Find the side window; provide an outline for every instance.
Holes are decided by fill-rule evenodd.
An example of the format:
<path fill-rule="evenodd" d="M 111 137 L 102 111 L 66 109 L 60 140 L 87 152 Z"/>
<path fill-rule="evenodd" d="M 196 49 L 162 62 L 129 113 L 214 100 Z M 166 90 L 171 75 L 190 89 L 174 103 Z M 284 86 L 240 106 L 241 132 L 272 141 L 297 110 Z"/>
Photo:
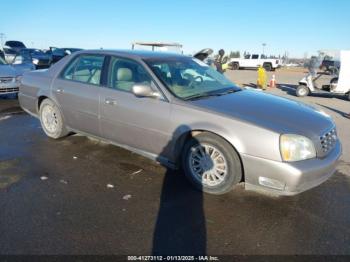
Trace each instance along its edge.
<path fill-rule="evenodd" d="M 252 59 L 258 59 L 259 57 L 259 55 L 252 55 Z"/>
<path fill-rule="evenodd" d="M 61 76 L 62 76 L 62 78 L 69 80 L 73 80 L 73 77 L 76 66 L 79 60 L 79 57 L 76 57 L 76 58 L 72 60 L 68 66 L 69 67 L 66 67 Z"/>
<path fill-rule="evenodd" d="M 71 64 L 67 67 L 63 73 L 62 77 L 65 79 L 77 81 L 90 84 L 99 85 L 100 83 L 101 76 L 104 59 L 104 56 L 96 55 L 82 55 L 71 62 Z"/>
<path fill-rule="evenodd" d="M 131 60 L 122 58 L 112 57 L 110 62 L 108 78 L 108 87 L 114 89 L 129 92 L 131 92 L 133 85 L 137 83 L 140 84 L 146 84 L 152 86 L 152 79 L 146 71 L 143 66 Z"/>

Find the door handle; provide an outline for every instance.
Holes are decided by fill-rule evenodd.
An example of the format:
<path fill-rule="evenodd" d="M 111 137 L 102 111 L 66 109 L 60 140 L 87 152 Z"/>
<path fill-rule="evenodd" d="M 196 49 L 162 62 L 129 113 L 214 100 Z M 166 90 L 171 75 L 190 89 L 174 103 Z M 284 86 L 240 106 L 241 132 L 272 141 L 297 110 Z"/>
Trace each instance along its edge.
<path fill-rule="evenodd" d="M 64 91 L 64 90 L 59 88 L 55 90 L 57 91 L 55 92 L 59 93 L 63 93 Z"/>
<path fill-rule="evenodd" d="M 117 105 L 117 101 L 113 99 L 107 98 L 105 100 L 105 104 L 110 105 Z"/>

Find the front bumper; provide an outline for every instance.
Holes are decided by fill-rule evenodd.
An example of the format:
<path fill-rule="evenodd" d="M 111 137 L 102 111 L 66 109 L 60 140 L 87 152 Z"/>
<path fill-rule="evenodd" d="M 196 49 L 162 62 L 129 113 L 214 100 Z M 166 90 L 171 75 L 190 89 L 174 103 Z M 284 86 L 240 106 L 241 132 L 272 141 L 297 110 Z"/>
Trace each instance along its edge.
<path fill-rule="evenodd" d="M 11 82 L 9 83 L 1 84 L 0 82 L 0 95 L 7 94 L 11 94 L 18 93 L 19 91 L 19 83 L 15 82 Z"/>
<path fill-rule="evenodd" d="M 335 173 L 337 163 L 342 153 L 342 148 L 339 140 L 333 150 L 323 159 L 313 159 L 290 163 L 285 162 L 281 162 L 255 157 L 248 155 L 241 155 L 245 173 L 245 187 L 249 190 L 259 190 L 268 191 L 275 194 L 282 195 L 295 195 L 317 186 L 326 181 L 326 180 Z"/>

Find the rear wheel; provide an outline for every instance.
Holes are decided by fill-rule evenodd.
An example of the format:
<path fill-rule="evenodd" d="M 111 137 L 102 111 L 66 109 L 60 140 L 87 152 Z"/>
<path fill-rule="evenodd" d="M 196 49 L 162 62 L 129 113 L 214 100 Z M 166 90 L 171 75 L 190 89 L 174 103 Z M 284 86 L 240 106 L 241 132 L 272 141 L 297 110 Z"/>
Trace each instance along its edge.
<path fill-rule="evenodd" d="M 234 70 L 239 70 L 239 64 L 237 63 L 233 63 L 232 68 Z"/>
<path fill-rule="evenodd" d="M 242 169 L 239 157 L 235 150 L 223 139 L 215 135 L 208 133 L 202 133 L 190 139 L 186 144 L 184 148 L 184 153 L 182 159 L 182 165 L 186 176 L 193 185 L 198 189 L 207 193 L 220 195 L 231 191 L 235 185 L 241 181 L 242 175 Z"/>
<path fill-rule="evenodd" d="M 299 97 L 304 97 L 308 95 L 309 93 L 309 88 L 307 86 L 303 85 L 299 85 L 297 89 L 296 90 L 296 95 Z"/>
<path fill-rule="evenodd" d="M 350 101 L 350 92 L 346 94 L 346 98 Z"/>
<path fill-rule="evenodd" d="M 55 103 L 49 99 L 44 99 L 46 100 L 43 100 L 40 106 L 40 119 L 42 127 L 47 136 L 51 138 L 56 139 L 66 136 L 68 132 L 65 127 L 61 112 Z"/>
<path fill-rule="evenodd" d="M 266 71 L 271 71 L 272 69 L 272 65 L 268 63 L 264 64 L 263 66 Z"/>

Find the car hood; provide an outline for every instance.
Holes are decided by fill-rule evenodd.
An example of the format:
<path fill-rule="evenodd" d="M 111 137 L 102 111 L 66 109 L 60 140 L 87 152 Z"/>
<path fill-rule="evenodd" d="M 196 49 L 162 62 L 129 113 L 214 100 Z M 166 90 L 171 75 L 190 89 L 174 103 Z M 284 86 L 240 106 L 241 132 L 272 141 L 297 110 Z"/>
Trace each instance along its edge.
<path fill-rule="evenodd" d="M 205 98 L 189 102 L 195 106 L 213 112 L 222 114 L 231 118 L 245 121 L 255 125 L 261 127 L 277 132 L 281 134 L 286 133 L 290 133 L 303 135 L 311 137 L 317 136 L 321 134 L 325 131 L 331 128 L 334 124 L 331 118 L 324 113 L 312 107 L 305 104 L 280 97 L 256 91 L 247 90 L 243 90 L 238 92 L 221 96 Z"/>
<path fill-rule="evenodd" d="M 35 70 L 35 68 L 33 64 L 29 63 L 21 63 L 23 64 L 18 64 L 12 65 L 12 66 L 16 72 L 18 76 L 19 75 L 23 75 L 25 72 Z"/>
<path fill-rule="evenodd" d="M 17 73 L 15 69 L 10 65 L 0 65 L 0 77 L 16 77 L 17 75 Z"/>
<path fill-rule="evenodd" d="M 0 65 L 0 77 L 13 77 L 20 76 L 24 74 L 24 72 L 30 71 L 35 69 L 33 65 L 31 64 L 17 64 L 15 65 Z"/>

